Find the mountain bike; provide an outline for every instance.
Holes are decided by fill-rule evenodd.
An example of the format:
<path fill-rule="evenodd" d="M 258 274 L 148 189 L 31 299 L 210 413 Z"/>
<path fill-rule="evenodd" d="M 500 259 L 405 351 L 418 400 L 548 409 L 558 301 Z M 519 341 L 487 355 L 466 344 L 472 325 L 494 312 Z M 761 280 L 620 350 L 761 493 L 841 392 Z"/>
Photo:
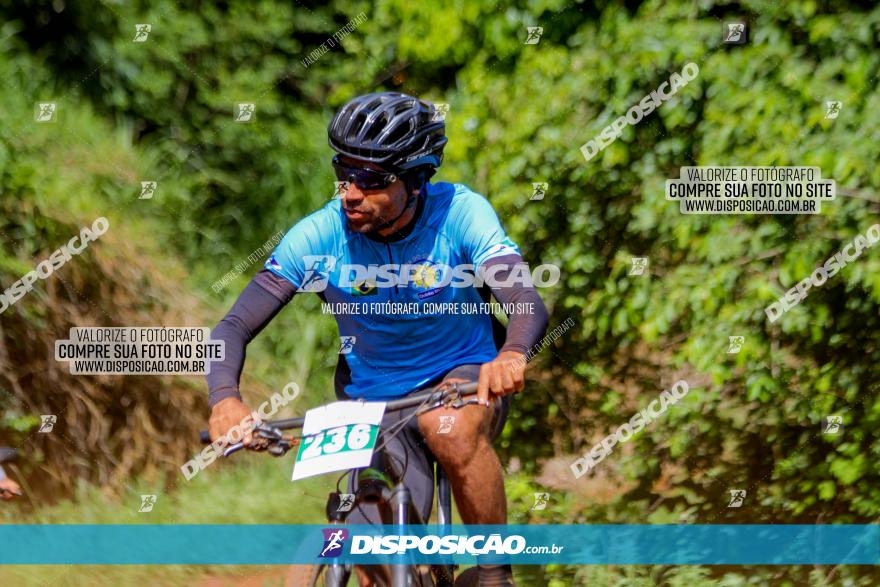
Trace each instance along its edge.
<path fill-rule="evenodd" d="M 343 475 L 347 477 L 347 494 L 338 491 L 342 478 L 337 483 L 337 490 L 328 495 L 326 513 L 329 524 L 344 524 L 349 512 L 360 503 L 370 503 L 390 508 L 391 519 L 382 522 L 398 525 L 427 523 L 412 503 L 410 490 L 401 481 L 403 473 L 388 459 L 393 474 L 389 476 L 368 467 L 350 469 Z M 370 571 L 370 577 L 379 584 L 394 587 L 445 587 L 475 585 L 477 577 L 475 567 L 455 577 L 456 564 L 413 565 L 386 565 Z M 448 383 L 386 402 L 384 414 L 415 408 L 402 424 L 425 412 L 442 407 L 459 408 L 479 402 L 476 398 L 477 382 L 465 383 Z M 276 457 L 284 456 L 290 449 L 300 446 L 303 436 L 284 436 L 283 430 L 302 430 L 307 418 L 300 417 L 274 421 L 265 421 L 252 428 L 253 442 Z M 331 563 L 294 566 L 287 580 L 286 587 L 312 587 L 323 584 L 327 587 L 341 587 L 346 586 L 354 569 L 352 564 Z M 437 462 L 435 472 L 437 507 L 437 523 L 441 526 L 451 525 L 451 488 L 449 478 Z M 396 424 L 386 429 L 379 429 L 375 453 L 381 452 L 390 438 L 403 428 Z M 242 441 L 228 446 L 223 453 L 224 458 L 245 448 Z M 343 494 L 348 499 L 354 494 L 354 503 L 346 503 L 349 507 L 343 511 Z M 211 443 L 207 431 L 201 431 L 201 439 L 204 444 Z"/>

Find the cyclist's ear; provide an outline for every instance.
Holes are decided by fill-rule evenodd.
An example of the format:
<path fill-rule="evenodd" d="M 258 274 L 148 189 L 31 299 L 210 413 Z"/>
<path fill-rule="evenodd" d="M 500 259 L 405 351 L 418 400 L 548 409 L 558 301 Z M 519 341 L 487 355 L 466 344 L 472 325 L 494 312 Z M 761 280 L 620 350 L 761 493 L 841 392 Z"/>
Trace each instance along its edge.
<path fill-rule="evenodd" d="M 436 173 L 436 169 L 429 165 L 425 165 L 407 171 L 400 177 L 404 182 L 407 193 L 417 193 L 423 188 L 425 183 Z"/>

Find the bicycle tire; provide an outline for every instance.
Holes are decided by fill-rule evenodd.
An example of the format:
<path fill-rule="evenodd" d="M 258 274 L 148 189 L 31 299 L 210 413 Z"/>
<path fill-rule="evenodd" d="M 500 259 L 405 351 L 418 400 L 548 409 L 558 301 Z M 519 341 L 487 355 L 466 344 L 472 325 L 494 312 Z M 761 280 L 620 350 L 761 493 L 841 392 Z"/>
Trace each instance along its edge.
<path fill-rule="evenodd" d="M 462 572 L 455 578 L 454 585 L 456 587 L 478 587 L 479 583 L 479 572 L 478 567 L 471 567 Z"/>

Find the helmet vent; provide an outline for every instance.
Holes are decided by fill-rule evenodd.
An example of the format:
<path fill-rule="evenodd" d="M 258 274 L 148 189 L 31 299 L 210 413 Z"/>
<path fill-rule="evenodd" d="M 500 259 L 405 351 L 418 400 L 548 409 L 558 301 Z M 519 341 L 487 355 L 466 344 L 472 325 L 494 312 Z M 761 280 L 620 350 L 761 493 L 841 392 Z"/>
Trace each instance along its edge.
<path fill-rule="evenodd" d="M 331 147 L 338 153 L 373 163 L 387 169 L 405 170 L 417 166 L 428 165 L 436 167 L 441 164 L 443 150 L 446 142 L 444 122 L 431 119 L 434 108 L 430 103 L 398 92 L 383 92 L 360 96 L 353 99 L 338 112 L 328 127 L 328 138 Z"/>
<path fill-rule="evenodd" d="M 389 120 L 388 114 L 382 114 L 380 118 L 374 121 L 367 130 L 364 139 L 369 142 L 373 142 L 387 125 Z"/>
<path fill-rule="evenodd" d="M 393 145 L 407 136 L 411 132 L 407 125 L 398 125 L 390 134 L 385 142 L 390 145 Z"/>

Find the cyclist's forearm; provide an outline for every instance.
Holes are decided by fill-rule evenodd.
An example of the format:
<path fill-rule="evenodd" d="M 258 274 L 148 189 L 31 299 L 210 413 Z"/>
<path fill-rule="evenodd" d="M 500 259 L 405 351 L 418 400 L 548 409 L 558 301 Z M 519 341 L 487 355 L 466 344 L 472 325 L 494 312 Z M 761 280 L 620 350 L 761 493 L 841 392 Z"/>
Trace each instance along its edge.
<path fill-rule="evenodd" d="M 241 397 L 239 393 L 239 381 L 245 358 L 247 345 L 274 317 L 294 295 L 295 291 L 292 284 L 264 269 L 248 284 L 231 309 L 212 332 L 211 339 L 223 340 L 225 345 L 225 357 L 223 361 L 214 362 L 207 377 L 209 389 L 209 405 L 213 407 L 218 402 L 229 397 Z"/>
<path fill-rule="evenodd" d="M 549 320 L 549 315 L 545 306 L 534 287 L 519 283 L 503 287 L 492 287 L 491 291 L 498 302 L 514 310 L 508 314 L 508 323 L 505 342 L 499 352 L 514 351 L 526 355 L 541 339 L 545 335 Z M 519 255 L 507 255 L 486 261 L 486 267 L 496 264 L 506 264 L 510 269 L 498 272 L 496 276 L 501 283 L 507 281 L 514 266 L 524 262 Z"/>

